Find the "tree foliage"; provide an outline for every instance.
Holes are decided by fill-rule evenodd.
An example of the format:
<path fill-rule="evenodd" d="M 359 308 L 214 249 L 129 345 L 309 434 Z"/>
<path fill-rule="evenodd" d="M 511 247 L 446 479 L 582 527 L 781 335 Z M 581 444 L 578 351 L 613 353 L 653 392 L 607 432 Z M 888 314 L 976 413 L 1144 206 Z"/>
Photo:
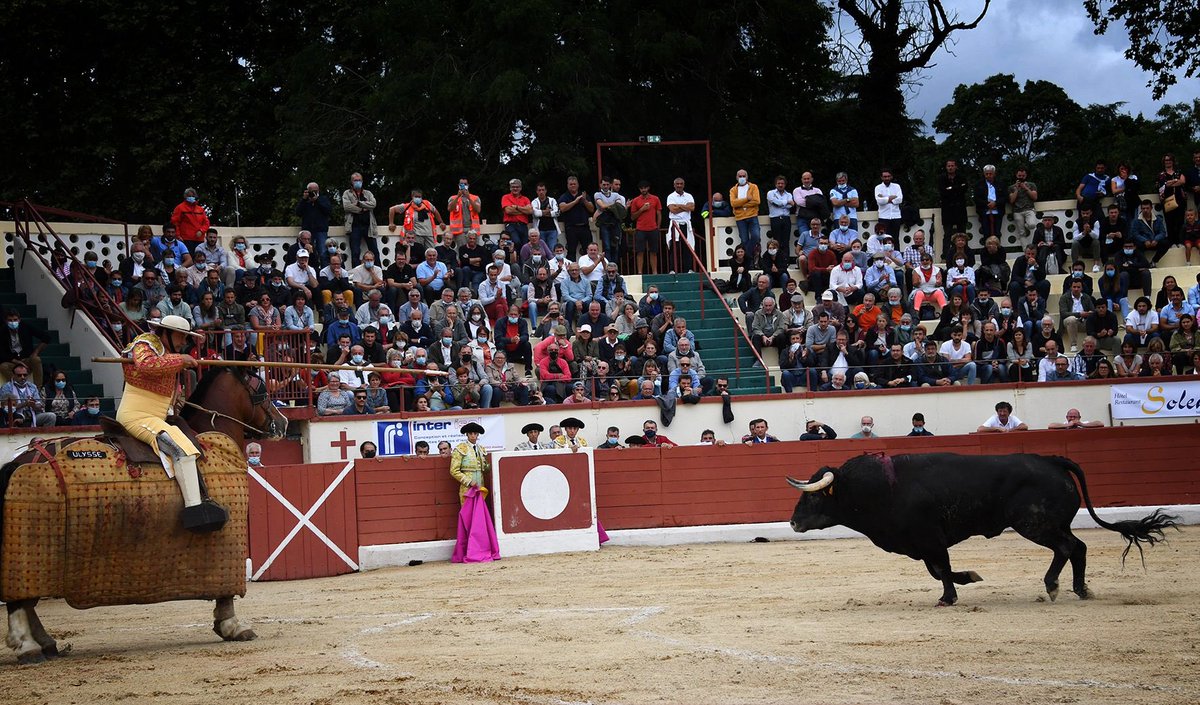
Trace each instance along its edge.
<path fill-rule="evenodd" d="M 1187 149 L 1200 135 L 1200 100 L 1161 107 L 1156 118 L 1128 114 L 1121 103 L 1080 107 L 1056 85 L 1043 81 L 1027 81 L 1022 89 L 1010 74 L 995 74 L 981 83 L 957 86 L 952 102 L 941 110 L 934 121 L 935 130 L 948 136 L 937 149 L 942 159 L 956 158 L 967 170 L 977 174 L 984 164 L 996 164 L 1005 178 L 1010 178 L 1018 166 L 1029 166 L 1031 179 L 1039 184 L 1039 195 L 1045 199 L 1070 197 L 1081 176 L 1099 160 L 1108 161 L 1113 173 L 1117 164 L 1125 161 L 1142 179 L 1142 189 L 1158 172 L 1162 154 Z"/>
<path fill-rule="evenodd" d="M 470 176 L 485 196 L 485 216 L 498 217 L 498 196 L 512 176 L 544 178 L 557 190 L 570 172 L 594 187 L 595 143 L 656 134 L 671 138 L 710 138 L 714 146 L 714 180 L 725 188 L 739 166 L 758 172 L 803 164 L 823 143 L 822 131 L 803 128 L 816 123 L 832 82 L 825 46 L 831 14 L 819 0 L 764 0 L 746 5 L 700 0 L 684 11 L 629 1 L 566 4 L 540 0 L 514 0 L 501 4 L 447 1 L 338 0 L 246 3 L 184 0 L 167 6 L 139 0 L 88 0 L 14 0 L 0 30 L 8 64 L 0 74 L 0 114 L 8 128 L 0 134 L 6 169 L 0 172 L 0 198 L 31 196 L 43 203 L 146 222 L 162 222 L 185 186 L 197 186 L 218 223 L 233 224 L 234 183 L 241 187 L 241 221 L 250 224 L 285 223 L 305 182 L 315 179 L 327 190 L 344 188 L 349 172 L 362 170 L 382 203 L 395 203 L 416 186 L 442 198 L 461 174 Z M 703 161 L 691 160 L 693 180 L 703 176 Z M 78 42 L 89 33 L 103 41 Z"/>
<path fill-rule="evenodd" d="M 1152 75 L 1147 85 L 1151 87 L 1154 99 L 1160 99 L 1181 75 L 1193 80 L 1200 72 L 1200 53 L 1196 49 L 1196 40 L 1200 35 L 1200 13 L 1194 0 L 1163 0 L 1156 2 L 1141 0 L 1084 0 L 1084 6 L 1092 22 L 1097 25 L 1095 31 L 1098 35 L 1106 33 L 1112 24 L 1119 23 L 1123 25 L 1131 44 L 1124 54 L 1138 66 Z"/>

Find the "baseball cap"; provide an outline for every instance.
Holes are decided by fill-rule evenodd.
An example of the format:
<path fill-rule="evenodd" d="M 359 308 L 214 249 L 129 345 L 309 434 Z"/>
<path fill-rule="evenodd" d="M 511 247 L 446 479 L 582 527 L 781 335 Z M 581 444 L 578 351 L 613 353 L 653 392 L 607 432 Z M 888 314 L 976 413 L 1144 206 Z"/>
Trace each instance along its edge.
<path fill-rule="evenodd" d="M 306 258 L 310 256 L 310 253 L 305 249 L 298 249 L 296 253 L 296 258 Z"/>
<path fill-rule="evenodd" d="M 578 330 L 581 332 L 585 331 L 591 333 L 592 329 L 590 324 L 584 324 L 580 326 Z"/>
<path fill-rule="evenodd" d="M 822 300 L 828 300 L 830 301 L 834 299 L 833 291 L 827 290 L 821 296 Z"/>

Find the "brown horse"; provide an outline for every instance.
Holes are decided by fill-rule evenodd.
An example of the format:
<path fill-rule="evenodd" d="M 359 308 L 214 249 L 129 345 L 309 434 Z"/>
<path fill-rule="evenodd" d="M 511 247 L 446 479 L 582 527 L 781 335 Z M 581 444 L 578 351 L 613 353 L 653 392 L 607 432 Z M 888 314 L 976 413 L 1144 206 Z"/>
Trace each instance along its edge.
<path fill-rule="evenodd" d="M 242 374 L 237 368 L 212 368 L 201 379 L 181 413 L 182 417 L 197 433 L 216 431 L 228 435 L 243 454 L 246 436 L 258 438 L 282 438 L 286 432 L 287 420 L 268 399 L 266 385 L 259 376 Z M 15 650 L 21 663 L 36 663 L 59 655 L 57 644 L 44 628 L 35 610 L 38 598 L 8 602 L 8 645 Z M 214 613 L 214 631 L 223 639 L 229 641 L 243 641 L 257 638 L 251 629 L 239 623 L 234 611 L 233 595 L 217 598 Z M 0 507 L 12 475 L 23 463 L 38 462 L 32 450 L 18 456 L 0 470 Z"/>

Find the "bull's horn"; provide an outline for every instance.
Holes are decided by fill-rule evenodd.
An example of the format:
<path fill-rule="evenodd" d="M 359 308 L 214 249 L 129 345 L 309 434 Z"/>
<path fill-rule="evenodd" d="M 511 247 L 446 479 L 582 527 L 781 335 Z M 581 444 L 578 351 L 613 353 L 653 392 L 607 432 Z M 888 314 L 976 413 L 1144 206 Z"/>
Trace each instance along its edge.
<path fill-rule="evenodd" d="M 802 483 L 790 477 L 786 478 L 789 484 L 802 492 L 814 492 L 819 491 L 829 486 L 834 480 L 834 474 L 828 471 L 823 474 L 820 480 L 813 483 Z"/>

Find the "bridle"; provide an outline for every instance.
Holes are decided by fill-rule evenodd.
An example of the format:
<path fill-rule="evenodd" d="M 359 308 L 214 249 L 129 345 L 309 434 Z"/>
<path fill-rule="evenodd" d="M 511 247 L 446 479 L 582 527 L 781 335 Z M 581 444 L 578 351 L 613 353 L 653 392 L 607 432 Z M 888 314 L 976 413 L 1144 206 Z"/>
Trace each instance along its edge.
<path fill-rule="evenodd" d="M 269 421 L 268 427 L 265 433 L 269 436 L 283 435 L 277 427 L 277 421 L 270 411 L 265 382 L 257 375 L 251 375 L 247 378 L 230 370 L 229 372 L 239 380 L 248 393 L 252 407 L 263 407 Z M 183 405 L 210 415 L 210 424 L 215 425 L 216 419 L 221 418 L 240 425 L 256 436 L 260 436 L 264 434 L 263 430 L 248 424 L 227 414 L 212 410 L 190 401 L 185 401 Z M 251 387 L 250 379 L 257 380 L 257 388 Z"/>

